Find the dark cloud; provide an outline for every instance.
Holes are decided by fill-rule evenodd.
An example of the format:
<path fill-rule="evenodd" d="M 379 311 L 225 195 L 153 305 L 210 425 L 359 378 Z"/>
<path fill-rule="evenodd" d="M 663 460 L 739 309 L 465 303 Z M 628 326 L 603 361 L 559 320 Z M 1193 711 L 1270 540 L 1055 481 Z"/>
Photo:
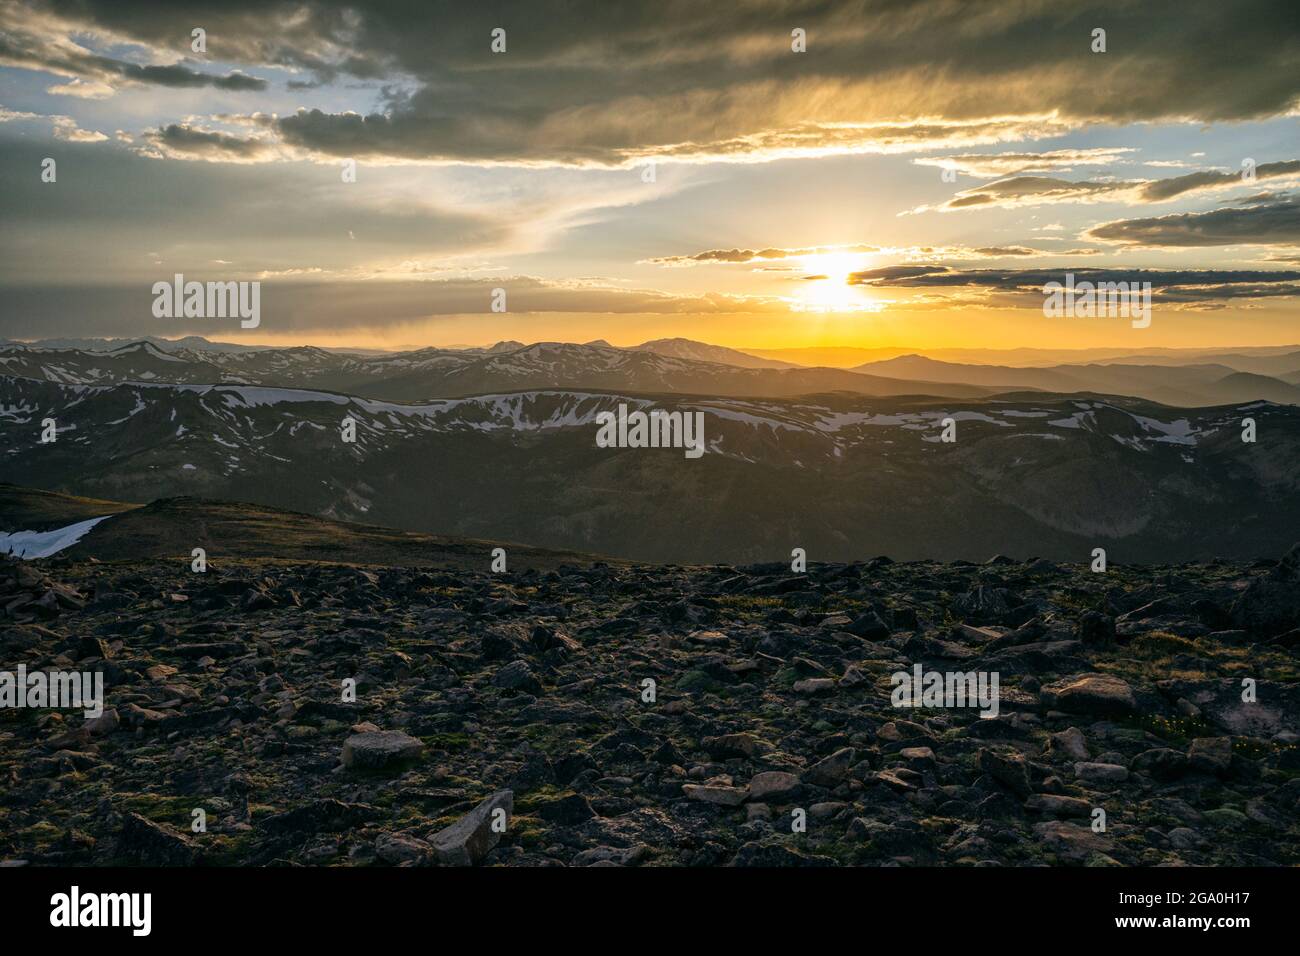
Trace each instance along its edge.
<path fill-rule="evenodd" d="M 890 267 L 851 274 L 848 284 L 878 287 L 963 290 L 1001 295 L 1000 303 L 1008 306 L 1040 303 L 1044 286 L 1051 282 L 1064 283 L 1066 274 L 1073 274 L 1075 283 L 1151 283 L 1154 300 L 1182 307 L 1208 306 L 1222 301 L 1295 297 L 1300 296 L 1300 271 L 1228 270 L 1177 270 L 1109 269 L 959 270 L 940 265 L 906 267 Z"/>
<path fill-rule="evenodd" d="M 850 273 L 847 284 L 854 285 L 872 285 L 909 284 L 906 280 L 935 274 L 951 272 L 946 267 L 934 265 L 893 265 Z"/>
<path fill-rule="evenodd" d="M 180 65 L 158 66 L 144 66 L 97 58 L 97 62 L 103 66 L 105 73 L 114 73 L 133 81 L 168 87 L 181 88 L 211 87 L 231 91 L 259 91 L 267 88 L 266 81 L 237 71 L 224 75 L 212 75 L 196 72 Z"/>
<path fill-rule="evenodd" d="M 1293 0 L 1191 0 L 1178 4 L 1037 0 L 966 5 L 943 0 L 862 0 L 834 5 L 812 0 L 703 4 L 690 0 L 588 0 L 560 5 L 521 2 L 476 6 L 445 0 L 410 2 L 232 0 L 222 4 L 136 0 L 31 0 L 25 36 L 35 37 L 20 64 L 80 77 L 113 74 L 113 64 L 80 62 L 56 41 L 79 30 L 98 30 L 173 52 L 195 23 L 206 25 L 211 54 L 224 62 L 301 69 L 321 83 L 343 77 L 403 81 L 380 108 L 367 115 L 309 110 L 279 119 L 277 133 L 293 148 L 340 157 L 617 165 L 645 158 L 741 158 L 839 150 L 921 148 L 1041 138 L 1092 122 L 1124 123 L 1170 119 L 1212 122 L 1277 116 L 1293 108 L 1300 93 L 1296 31 L 1280 27 L 1294 18 Z M 1090 52 L 1091 30 L 1100 25 L 1110 32 L 1109 53 Z M 507 53 L 489 52 L 490 30 L 507 29 Z M 790 29 L 807 30 L 808 53 L 790 52 Z M 141 73 L 140 81 L 188 83 L 193 76 Z M 231 75 L 210 83 L 248 83 Z"/>
<path fill-rule="evenodd" d="M 205 159 L 220 161 L 258 161 L 275 155 L 278 151 L 274 144 L 258 137 L 242 137 L 218 131 L 203 130 L 186 124 L 170 124 L 157 130 L 145 133 L 144 138 L 157 154 L 174 158 Z"/>
<path fill-rule="evenodd" d="M 1204 189 L 1239 185 L 1253 181 L 1244 179 L 1242 171 L 1226 172 L 1208 170 L 1150 182 L 1143 187 L 1139 195 L 1142 200 L 1152 202 L 1164 201 L 1191 192 Z M 1254 167 L 1254 180 L 1300 175 L 1300 159 L 1281 162 L 1265 163 Z"/>
<path fill-rule="evenodd" d="M 77 23 L 90 21 L 72 11 L 67 19 L 52 14 L 54 7 L 71 5 L 22 4 L 11 1 L 0 5 L 0 65 L 39 70 L 70 78 L 95 81 L 113 86 L 136 83 L 175 88 L 209 87 L 230 91 L 261 91 L 267 88 L 266 81 L 239 71 L 221 75 L 202 72 L 180 62 L 169 64 L 141 64 L 92 52 L 69 37 Z M 187 50 L 191 26 L 186 26 L 168 40 L 163 49 L 176 49 L 178 37 L 185 37 Z"/>
<path fill-rule="evenodd" d="M 1199 247 L 1233 245 L 1267 245 L 1300 246 L 1300 197 L 1285 197 L 1252 205 L 1220 208 L 1205 212 L 1177 214 L 1159 217 L 1121 220 L 1095 226 L 1086 233 L 1088 239 L 1145 247 Z"/>
<path fill-rule="evenodd" d="M 1245 179 L 1242 173 L 1207 170 L 1159 180 L 1095 180 L 1073 181 L 1043 176 L 1013 176 L 960 191 L 950 199 L 936 206 L 924 205 L 910 211 L 955 211 L 974 208 L 1033 206 L 1057 203 L 1078 203 L 1108 201 L 1125 201 L 1135 203 L 1151 203 L 1168 201 L 1184 195 L 1245 185 L 1261 180 L 1295 177 L 1300 174 L 1300 161 L 1292 160 L 1260 164 L 1255 167 L 1253 179 Z"/>
<path fill-rule="evenodd" d="M 1082 181 L 1076 182 L 1041 176 L 1015 176 L 985 184 L 959 192 L 952 198 L 936 207 L 923 206 L 914 211 L 923 211 L 934 208 L 944 212 L 983 207 L 1006 207 L 1067 202 L 1083 202 L 1096 201 L 1131 191 L 1141 184 L 1119 181 Z"/>
<path fill-rule="evenodd" d="M 1021 270 L 961 270 L 939 265 L 895 266 L 852 273 L 848 284 L 882 287 L 928 287 L 957 286 L 984 287 L 1007 290 L 1039 289 L 1048 282 L 1061 281 L 1067 272 L 1073 274 L 1076 282 L 1150 282 L 1154 288 L 1197 286 L 1223 286 L 1243 283 L 1250 284 L 1290 283 L 1300 281 L 1300 271 L 1234 270 L 1214 270 L 1192 269 L 1176 270 L 1068 268 Z"/>
<path fill-rule="evenodd" d="M 1246 282 L 1235 284 L 1207 285 L 1199 286 L 1173 287 L 1162 290 L 1160 298 L 1166 301 L 1177 301 L 1196 302 L 1218 300 L 1280 298 L 1300 296 L 1300 285 L 1281 282 L 1274 284 L 1254 284 Z"/>

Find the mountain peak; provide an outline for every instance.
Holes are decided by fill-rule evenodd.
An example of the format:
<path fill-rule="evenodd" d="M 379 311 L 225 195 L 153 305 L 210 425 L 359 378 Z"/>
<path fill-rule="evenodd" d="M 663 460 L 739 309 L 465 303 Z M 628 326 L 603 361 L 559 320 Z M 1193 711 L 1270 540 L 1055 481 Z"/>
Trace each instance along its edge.
<path fill-rule="evenodd" d="M 637 346 L 631 347 L 633 351 L 651 352 L 660 355 L 683 359 L 729 365 L 744 368 L 790 368 L 799 367 L 792 363 L 762 358 L 734 349 L 679 337 L 647 341 Z"/>

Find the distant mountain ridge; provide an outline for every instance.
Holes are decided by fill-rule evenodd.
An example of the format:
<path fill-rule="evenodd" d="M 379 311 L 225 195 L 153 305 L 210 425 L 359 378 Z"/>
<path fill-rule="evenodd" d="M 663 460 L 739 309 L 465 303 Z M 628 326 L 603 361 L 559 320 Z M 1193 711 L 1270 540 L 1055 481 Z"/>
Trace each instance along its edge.
<path fill-rule="evenodd" d="M 991 394 L 995 389 L 959 383 L 933 383 L 874 376 L 841 369 L 747 367 L 679 357 L 648 350 L 544 342 L 515 348 L 516 343 L 501 343 L 488 350 L 421 349 L 416 351 L 367 356 L 330 352 L 310 346 L 244 352 L 165 350 L 145 340 L 106 351 L 0 348 L 0 375 L 72 384 L 151 382 L 179 384 L 248 384 L 333 390 L 383 400 L 415 401 L 530 388 L 603 388 L 624 391 L 779 397 L 838 390 L 874 395 L 929 394 L 944 397 L 970 397 Z"/>
<path fill-rule="evenodd" d="M 1300 355 L 1300 344 L 1276 346 L 1185 348 L 1091 348 L 1057 349 L 1024 347 L 1008 349 L 943 347 L 929 348 L 903 347 L 814 347 L 777 349 L 745 348 L 745 352 L 758 356 L 789 361 L 798 364 L 848 368 L 908 355 L 921 354 L 936 361 L 973 365 L 1003 365 L 1015 367 L 1041 367 L 1068 364 L 1094 364 L 1131 363 L 1153 365 L 1180 365 L 1217 362 L 1244 371 L 1275 373 L 1284 367 L 1293 368 L 1295 364 L 1286 356 Z"/>
<path fill-rule="evenodd" d="M 1289 404 L 1300 404 L 1300 387 L 1283 380 L 1260 374 L 1242 372 L 1228 365 L 1209 363 L 1182 365 L 1144 365 L 1133 363 L 1062 365 L 1046 367 L 1018 367 L 946 363 L 925 356 L 912 354 L 856 366 L 853 371 L 884 377 L 979 385 L 995 388 L 1032 388 L 1055 392 L 1088 391 L 1136 396 L 1179 407 L 1224 404 L 1236 401 L 1264 400 Z M 1272 364 L 1300 366 L 1300 352 L 1279 354 Z"/>
<path fill-rule="evenodd" d="M 1078 559 L 1100 545 L 1117 561 L 1167 561 L 1282 553 L 1300 528 L 1300 408 L 1261 403 L 1182 411 L 1135 399 L 1012 393 L 987 400 L 819 395 L 795 399 L 698 397 L 542 388 L 408 404 L 305 389 L 239 385 L 84 385 L 11 378 L 1 380 L 0 480 L 113 500 L 145 501 L 184 494 L 227 499 L 424 532 L 527 542 L 540 547 L 682 563 L 781 559 L 797 546 L 834 561 L 865 554 L 980 559 L 994 552 Z M 596 414 L 622 405 L 703 413 L 707 454 L 688 462 L 677 449 L 601 449 L 595 445 Z M 59 440 L 44 446 L 35 439 L 46 416 L 58 421 Z M 1268 440 L 1241 442 L 1241 420 L 1248 415 Z M 958 442 L 940 441 L 945 417 L 956 423 Z M 339 440 L 344 417 L 356 423 L 356 442 Z"/>
<path fill-rule="evenodd" d="M 646 342 L 632 348 L 639 351 L 648 351 L 663 355 L 693 360 L 751 368 L 785 368 L 806 367 L 794 363 L 762 358 L 739 350 L 699 342 L 682 338 L 668 338 Z"/>

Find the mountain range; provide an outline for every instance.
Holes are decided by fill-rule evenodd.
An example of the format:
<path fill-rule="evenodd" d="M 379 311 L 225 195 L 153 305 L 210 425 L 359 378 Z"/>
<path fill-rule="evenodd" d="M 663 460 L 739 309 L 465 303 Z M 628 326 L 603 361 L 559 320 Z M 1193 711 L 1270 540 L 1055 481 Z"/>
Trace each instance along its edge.
<path fill-rule="evenodd" d="M 699 562 L 783 559 L 797 546 L 828 560 L 864 554 L 975 559 L 997 552 L 1080 559 L 1098 546 L 1111 548 L 1113 560 L 1169 560 L 1273 553 L 1290 545 L 1300 524 L 1300 408 L 1266 403 L 1177 411 L 1140 399 L 1009 393 L 995 399 L 875 398 L 838 393 L 779 400 L 636 394 L 548 388 L 405 404 L 300 388 L 126 383 L 94 386 L 8 378 L 0 414 L 0 481 L 126 501 L 193 495 L 244 501 L 409 530 L 496 539 L 652 561 Z M 690 462 L 677 449 L 596 448 L 596 415 L 619 407 L 703 413 L 707 454 Z M 40 444 L 41 422 L 56 421 L 58 440 Z M 1259 441 L 1242 442 L 1242 419 L 1254 419 Z M 344 418 L 355 422 L 355 443 L 341 440 Z M 952 421 L 956 442 L 943 442 L 944 419 Z"/>
<path fill-rule="evenodd" d="M 1043 367 L 1020 367 L 950 363 L 915 354 L 856 366 L 853 371 L 880 377 L 948 383 L 974 384 L 997 388 L 1027 388 L 1058 392 L 1088 391 L 1139 396 L 1173 406 L 1192 406 L 1261 400 L 1300 405 L 1300 388 L 1294 367 L 1300 367 L 1300 350 L 1265 360 L 1242 361 L 1248 357 L 1226 356 L 1222 358 L 1257 368 L 1291 369 L 1289 378 L 1242 370 L 1221 361 L 1183 365 L 1139 364 L 1135 358 L 1111 363 L 1065 364 Z"/>
<path fill-rule="evenodd" d="M 410 401 L 536 388 L 585 388 L 635 392 L 701 394 L 723 397 L 788 397 L 836 390 L 874 396 L 918 395 L 965 399 L 1011 390 L 1128 395 L 1180 407 L 1208 406 L 1262 400 L 1287 404 L 1300 404 L 1300 349 L 1194 352 L 1175 365 L 1170 355 L 1118 355 L 1108 360 L 1030 366 L 949 362 L 917 354 L 897 355 L 848 368 L 806 367 L 683 339 L 664 339 L 620 349 L 602 341 L 583 344 L 502 342 L 488 348 L 447 349 L 429 348 L 403 352 L 363 354 L 308 347 L 268 348 L 246 351 L 146 340 L 103 349 L 46 347 L 37 344 L 0 346 L 0 374 L 74 384 L 126 383 L 135 381 L 198 384 L 228 383 L 324 389 L 383 400 Z"/>
<path fill-rule="evenodd" d="M 679 338 L 619 349 L 606 343 L 499 343 L 491 348 L 437 349 L 367 355 L 302 347 L 236 351 L 141 341 L 106 349 L 0 348 L 0 481 L 129 503 L 184 496 L 240 502 L 419 534 L 524 542 L 534 547 L 661 562 L 782 561 L 797 547 L 830 561 L 885 553 L 897 558 L 982 559 L 995 552 L 1079 561 L 1101 546 L 1116 560 L 1171 561 L 1281 553 L 1300 528 L 1300 376 L 1278 371 L 1300 363 L 1300 350 L 1224 350 L 1179 366 L 1121 355 L 1113 361 L 1031 367 L 953 363 L 911 353 L 844 369 L 771 362 Z M 707 454 L 692 462 L 673 449 L 598 448 L 597 416 L 621 408 L 702 414 Z M 1254 421 L 1255 442 L 1242 441 L 1246 418 Z M 58 440 L 39 441 L 50 418 Z M 355 425 L 355 441 L 344 441 L 345 418 Z"/>
<path fill-rule="evenodd" d="M 467 350 L 429 349 L 365 356 L 301 347 L 244 352 L 202 351 L 184 348 L 164 349 L 150 342 L 138 342 L 105 351 L 11 347 L 0 349 L 0 374 L 71 384 L 154 382 L 194 384 L 229 383 L 303 387 L 339 391 L 375 399 L 411 401 L 521 389 L 561 387 L 742 396 L 791 396 L 820 391 L 841 390 L 873 395 L 928 394 L 949 397 L 968 397 L 991 394 L 997 389 L 959 383 L 909 381 L 831 368 L 747 367 L 678 356 L 679 347 L 650 342 L 665 353 L 650 348 L 622 349 L 600 344 L 541 343 Z"/>

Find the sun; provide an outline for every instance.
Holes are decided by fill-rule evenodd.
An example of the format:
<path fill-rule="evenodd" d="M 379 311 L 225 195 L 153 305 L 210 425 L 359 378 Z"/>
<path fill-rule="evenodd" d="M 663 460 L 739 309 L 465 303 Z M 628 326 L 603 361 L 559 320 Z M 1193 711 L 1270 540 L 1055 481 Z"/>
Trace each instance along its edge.
<path fill-rule="evenodd" d="M 791 306 L 797 311 L 839 312 L 879 311 L 880 305 L 864 295 L 860 287 L 848 284 L 850 275 L 864 267 L 870 254 L 843 252 L 810 254 L 802 260 L 806 278 L 801 280 L 802 286 L 796 294 Z"/>

